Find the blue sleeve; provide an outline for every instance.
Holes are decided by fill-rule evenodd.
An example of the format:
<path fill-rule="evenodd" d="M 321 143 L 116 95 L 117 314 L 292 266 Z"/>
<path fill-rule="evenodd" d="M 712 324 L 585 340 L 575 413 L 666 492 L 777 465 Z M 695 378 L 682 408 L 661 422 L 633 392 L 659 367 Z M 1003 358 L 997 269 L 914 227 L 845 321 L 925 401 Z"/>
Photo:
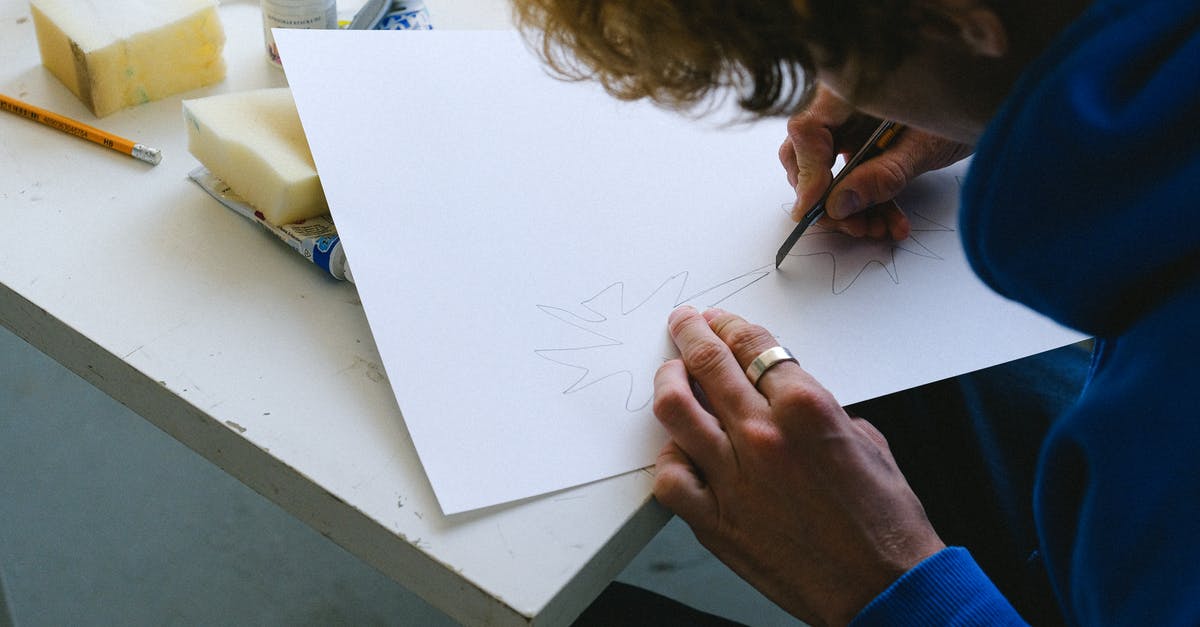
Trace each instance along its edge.
<path fill-rule="evenodd" d="M 978 566 L 965 548 L 949 547 L 931 556 L 903 575 L 862 610 L 850 624 L 854 627 L 880 626 L 901 627 L 905 626 L 924 627 L 935 625 L 1027 625 Z"/>

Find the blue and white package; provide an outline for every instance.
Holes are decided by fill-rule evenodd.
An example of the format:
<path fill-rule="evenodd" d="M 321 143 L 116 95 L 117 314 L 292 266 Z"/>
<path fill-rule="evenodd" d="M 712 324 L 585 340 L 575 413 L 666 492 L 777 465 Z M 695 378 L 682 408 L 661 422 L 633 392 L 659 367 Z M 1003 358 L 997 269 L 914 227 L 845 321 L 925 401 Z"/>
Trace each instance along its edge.
<path fill-rule="evenodd" d="M 353 30 L 429 30 L 433 28 L 429 12 L 423 0 L 371 0 L 360 9 L 348 27 Z"/>
<path fill-rule="evenodd" d="M 433 28 L 429 12 L 423 1 L 416 0 L 414 1 L 393 1 L 390 9 L 374 27 L 374 30 L 429 30 Z"/>

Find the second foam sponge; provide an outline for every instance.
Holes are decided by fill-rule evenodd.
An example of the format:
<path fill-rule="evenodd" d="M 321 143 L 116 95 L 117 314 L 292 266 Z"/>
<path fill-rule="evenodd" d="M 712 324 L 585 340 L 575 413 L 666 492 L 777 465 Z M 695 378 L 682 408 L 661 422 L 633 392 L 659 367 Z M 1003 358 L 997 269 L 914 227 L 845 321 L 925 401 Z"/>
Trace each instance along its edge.
<path fill-rule="evenodd" d="M 187 129 L 189 151 L 207 168 L 259 211 L 267 222 L 277 225 L 286 224 L 328 213 L 328 208 L 315 166 L 290 90 L 286 88 L 274 88 L 218 95 L 182 102 Z"/>

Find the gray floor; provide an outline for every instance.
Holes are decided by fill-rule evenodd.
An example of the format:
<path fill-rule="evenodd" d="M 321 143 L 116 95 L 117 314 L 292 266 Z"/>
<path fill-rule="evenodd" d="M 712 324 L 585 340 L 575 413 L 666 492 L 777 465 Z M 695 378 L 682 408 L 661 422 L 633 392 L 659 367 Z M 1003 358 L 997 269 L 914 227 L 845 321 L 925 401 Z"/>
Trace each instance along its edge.
<path fill-rule="evenodd" d="M 0 583 L 0 627 L 5 627 L 4 599 L 16 627 L 48 625 L 453 625 L 444 615 L 273 505 L 0 327 Z M 621 575 L 620 580 L 652 589 L 701 609 L 753 625 L 798 625 L 734 575 L 697 544 L 690 532 L 676 520 L 669 524 Z"/>

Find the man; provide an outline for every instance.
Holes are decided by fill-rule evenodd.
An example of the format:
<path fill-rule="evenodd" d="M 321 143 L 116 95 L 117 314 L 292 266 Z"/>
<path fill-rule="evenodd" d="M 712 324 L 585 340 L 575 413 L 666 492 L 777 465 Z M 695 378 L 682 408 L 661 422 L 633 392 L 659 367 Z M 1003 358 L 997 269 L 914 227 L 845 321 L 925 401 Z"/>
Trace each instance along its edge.
<path fill-rule="evenodd" d="M 647 0 L 517 0 L 517 15 L 528 32 L 541 32 L 546 59 L 568 76 L 600 79 L 613 94 L 686 109 L 731 90 L 752 115 L 792 114 L 780 156 L 797 193 L 796 213 L 807 209 L 828 185 L 833 157 L 861 142 L 864 116 L 894 119 L 911 127 L 887 152 L 856 170 L 829 197 L 831 223 L 854 235 L 904 237 L 907 218 L 885 202 L 918 174 L 976 152 L 963 193 L 960 229 L 973 268 L 998 292 L 1098 338 L 1090 379 L 1079 400 L 1048 426 L 1030 498 L 1045 571 L 1066 621 L 1077 624 L 1200 624 L 1200 478 L 1193 452 L 1200 437 L 1200 413 L 1191 393 L 1200 338 L 1200 231 L 1194 223 L 1200 178 L 1200 4 L 1185 0 L 1067 0 L 1056 2 L 961 0 L 764 0 L 742 2 Z M 882 434 L 868 421 L 852 417 L 795 362 L 779 362 L 751 384 L 745 369 L 774 342 L 769 332 L 724 311 L 673 311 L 667 326 L 682 355 L 656 375 L 655 412 L 672 438 L 658 459 L 655 495 L 683 518 L 711 551 L 783 608 L 812 624 L 1006 624 L 1023 620 L 962 548 L 946 547 L 896 463 Z"/>

